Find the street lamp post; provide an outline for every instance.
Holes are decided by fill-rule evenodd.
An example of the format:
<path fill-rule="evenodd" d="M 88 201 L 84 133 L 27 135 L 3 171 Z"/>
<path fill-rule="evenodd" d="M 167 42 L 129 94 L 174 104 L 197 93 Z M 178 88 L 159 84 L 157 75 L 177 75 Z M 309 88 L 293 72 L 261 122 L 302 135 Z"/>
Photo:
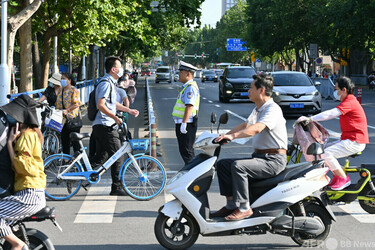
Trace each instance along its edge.
<path fill-rule="evenodd" d="M 9 70 L 7 63 L 7 49 L 8 51 L 7 44 L 8 39 L 7 28 L 8 21 L 7 18 L 7 1 L 2 1 L 1 10 L 1 55 L 0 76 L 0 106 L 5 105 L 7 102 L 7 96 L 9 89 L 8 82 L 9 74 L 8 70 Z"/>

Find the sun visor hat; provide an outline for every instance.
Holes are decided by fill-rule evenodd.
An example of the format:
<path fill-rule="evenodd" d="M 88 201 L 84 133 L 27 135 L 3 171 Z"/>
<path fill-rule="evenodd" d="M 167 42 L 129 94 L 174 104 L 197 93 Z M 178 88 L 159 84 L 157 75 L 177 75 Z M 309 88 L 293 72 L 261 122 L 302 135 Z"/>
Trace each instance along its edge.
<path fill-rule="evenodd" d="M 0 108 L 1 109 L 6 113 L 12 117 L 18 122 L 29 125 L 34 125 L 39 126 L 38 118 L 37 117 L 36 108 L 39 106 L 37 102 L 33 99 L 27 95 L 23 95 L 25 94 L 19 96 L 9 103 L 1 107 Z"/>
<path fill-rule="evenodd" d="M 53 73 L 53 75 L 48 79 L 48 83 L 49 82 L 55 85 L 61 86 L 61 74 L 59 73 Z"/>

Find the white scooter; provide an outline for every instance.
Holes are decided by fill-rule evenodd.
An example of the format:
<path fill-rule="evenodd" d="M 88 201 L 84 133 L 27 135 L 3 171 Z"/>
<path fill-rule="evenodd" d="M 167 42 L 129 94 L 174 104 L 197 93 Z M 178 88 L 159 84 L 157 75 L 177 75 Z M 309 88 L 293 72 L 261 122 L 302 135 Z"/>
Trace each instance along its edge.
<path fill-rule="evenodd" d="M 329 168 L 323 167 L 323 160 L 317 160 L 312 163 L 308 162 L 292 165 L 275 177 L 251 183 L 251 204 L 254 214 L 249 218 L 237 221 L 227 221 L 223 218 L 209 218 L 210 209 L 207 194 L 215 174 L 215 164 L 220 152 L 221 144 L 213 141 L 218 135 L 206 131 L 199 136 L 195 143 L 194 148 L 204 149 L 205 153 L 200 154 L 178 172 L 166 185 L 165 192 L 173 195 L 175 199 L 166 203 L 159 209 L 159 213 L 154 226 L 154 232 L 159 243 L 167 249 L 185 249 L 191 247 L 197 239 L 199 234 L 203 236 L 219 236 L 249 234 L 265 234 L 269 232 L 291 237 L 297 244 L 310 247 L 319 245 L 327 238 L 330 232 L 332 222 L 335 218 L 327 203 L 329 197 L 321 190 L 330 182 L 326 174 Z M 307 152 L 316 156 L 323 153 L 323 148 L 318 144 L 312 144 Z M 219 124 L 226 124 L 229 115 L 225 114 L 219 118 Z M 216 122 L 214 113 L 211 117 L 212 124 Z"/>

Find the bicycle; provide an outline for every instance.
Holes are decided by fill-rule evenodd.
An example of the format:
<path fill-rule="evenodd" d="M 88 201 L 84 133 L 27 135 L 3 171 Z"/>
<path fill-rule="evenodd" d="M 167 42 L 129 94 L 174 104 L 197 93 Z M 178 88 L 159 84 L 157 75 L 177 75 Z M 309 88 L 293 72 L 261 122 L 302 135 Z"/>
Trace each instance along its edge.
<path fill-rule="evenodd" d="M 326 192 L 332 205 L 335 204 L 349 204 L 357 199 L 361 207 L 367 212 L 371 214 L 375 214 L 375 185 L 374 187 L 375 178 L 371 175 L 375 176 L 375 164 L 363 164 L 359 167 L 350 167 L 350 158 L 354 158 L 361 155 L 362 151 L 358 153 L 354 154 L 346 157 L 345 164 L 343 170 L 346 174 L 352 174 L 357 173 L 361 176 L 357 183 L 353 184 L 342 190 L 337 191 L 327 188 Z M 289 144 L 287 152 L 287 164 L 292 163 L 300 163 L 302 155 L 302 151 L 300 145 Z"/>
<path fill-rule="evenodd" d="M 47 197 L 52 200 L 67 200 L 77 194 L 81 186 L 85 187 L 90 184 L 96 184 L 100 181 L 101 177 L 111 166 L 116 161 L 126 154 L 128 157 L 121 167 L 119 179 L 128 195 L 137 200 L 145 201 L 153 199 L 162 192 L 165 186 L 167 176 L 164 167 L 160 161 L 154 157 L 141 154 L 132 155 L 132 150 L 131 141 L 127 139 L 127 128 L 125 123 L 122 123 L 120 131 L 120 137 L 122 137 L 123 144 L 115 154 L 109 157 L 107 161 L 96 170 L 93 170 L 82 142 L 82 139 L 90 137 L 89 133 L 70 133 L 71 141 L 78 141 L 81 149 L 74 154 L 73 156 L 61 153 L 49 156 L 45 161 L 45 171 L 47 179 L 47 184 L 45 192 Z M 88 181 L 87 185 L 82 184 L 83 181 Z M 133 139 L 133 143 L 138 141 Z M 140 148 L 147 149 L 141 146 Z"/>
<path fill-rule="evenodd" d="M 62 125 L 55 122 L 54 120 L 50 119 L 54 111 L 54 108 L 52 108 L 46 104 L 42 104 L 45 108 L 45 116 L 41 116 L 43 117 L 43 120 L 44 128 L 43 135 L 42 158 L 44 159 L 50 155 L 56 154 L 62 151 L 62 146 L 60 133 L 62 128 Z"/>

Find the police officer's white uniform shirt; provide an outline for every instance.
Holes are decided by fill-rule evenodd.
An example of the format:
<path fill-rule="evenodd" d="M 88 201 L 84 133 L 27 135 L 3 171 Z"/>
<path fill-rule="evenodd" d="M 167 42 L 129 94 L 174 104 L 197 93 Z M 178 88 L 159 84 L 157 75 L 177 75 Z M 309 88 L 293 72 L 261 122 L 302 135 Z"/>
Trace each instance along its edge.
<path fill-rule="evenodd" d="M 182 94 L 181 99 L 181 100 L 185 105 L 190 104 L 194 106 L 197 98 L 198 98 L 199 94 L 199 89 L 191 85 L 187 87 L 186 88 Z M 181 123 L 182 123 L 182 118 L 173 117 L 176 124 Z M 188 81 L 183 85 L 182 86 L 181 90 L 188 84 L 191 82 L 193 82 L 193 79 L 192 79 Z M 187 123 L 192 123 L 193 121 L 193 116 L 192 116 L 188 119 Z"/>
<path fill-rule="evenodd" d="M 259 122 L 264 124 L 267 127 L 259 133 L 253 136 L 252 141 L 253 147 L 257 149 L 287 149 L 288 142 L 287 137 L 286 121 L 284 117 L 281 109 L 278 104 L 275 103 L 272 98 L 271 98 L 258 109 L 254 108 L 247 120 L 247 125 L 252 125 Z"/>

